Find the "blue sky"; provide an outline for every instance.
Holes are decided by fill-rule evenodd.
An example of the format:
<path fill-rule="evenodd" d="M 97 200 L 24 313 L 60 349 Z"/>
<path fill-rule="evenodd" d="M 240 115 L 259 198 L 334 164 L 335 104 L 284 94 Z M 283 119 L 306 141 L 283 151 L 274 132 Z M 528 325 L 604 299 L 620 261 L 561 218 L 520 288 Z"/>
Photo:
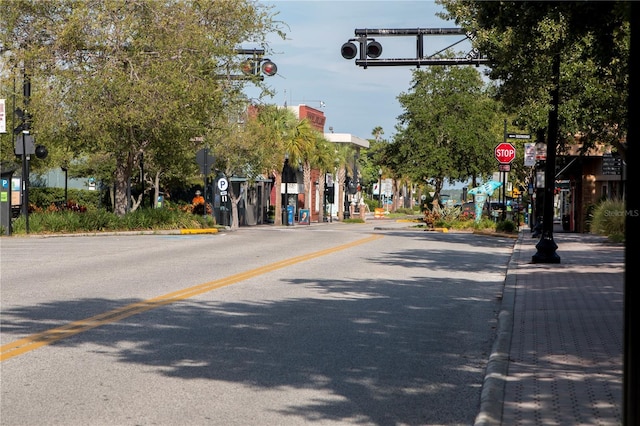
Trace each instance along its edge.
<path fill-rule="evenodd" d="M 400 93 L 409 91 L 414 67 L 370 67 L 366 69 L 356 66 L 354 60 L 343 59 L 340 53 L 341 45 L 354 37 L 355 28 L 449 28 L 456 27 L 455 23 L 442 20 L 435 15 L 443 9 L 433 1 L 334 1 L 264 0 L 265 4 L 272 5 L 278 14 L 276 18 L 286 23 L 289 27 L 286 40 L 275 37 L 270 40 L 270 44 L 275 53 L 268 57 L 278 65 L 278 75 L 265 78 L 265 82 L 275 93 L 275 97 L 263 99 L 266 103 L 295 105 L 303 103 L 322 110 L 326 117 L 325 132 L 332 126 L 335 133 L 349 133 L 368 140 L 374 127 L 381 126 L 384 131 L 383 139 L 391 139 L 394 133 L 398 115 L 403 112 L 396 98 Z M 383 46 L 382 58 L 415 58 L 416 36 L 402 37 L 375 37 Z M 464 36 L 424 36 L 424 54 L 430 55 L 461 40 Z M 469 41 L 456 45 L 455 51 L 470 50 Z M 248 87 L 245 91 L 249 97 L 259 97 L 259 91 Z M 321 109 L 320 101 L 325 105 Z"/>

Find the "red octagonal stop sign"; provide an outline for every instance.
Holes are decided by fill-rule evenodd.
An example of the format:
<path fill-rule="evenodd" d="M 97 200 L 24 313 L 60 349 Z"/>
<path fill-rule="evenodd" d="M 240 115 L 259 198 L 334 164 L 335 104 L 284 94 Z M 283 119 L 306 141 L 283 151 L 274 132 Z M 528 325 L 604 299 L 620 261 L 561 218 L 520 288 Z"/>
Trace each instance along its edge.
<path fill-rule="evenodd" d="M 515 158 L 516 154 L 515 147 L 510 143 L 504 142 L 497 145 L 495 149 L 495 157 L 499 163 L 504 164 L 508 164 L 512 162 Z"/>

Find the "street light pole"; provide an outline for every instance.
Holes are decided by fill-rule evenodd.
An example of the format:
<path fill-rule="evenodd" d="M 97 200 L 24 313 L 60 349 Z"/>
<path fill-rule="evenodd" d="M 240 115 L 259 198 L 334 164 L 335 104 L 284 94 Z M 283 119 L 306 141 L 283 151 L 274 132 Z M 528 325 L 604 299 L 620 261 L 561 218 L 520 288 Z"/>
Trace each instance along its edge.
<path fill-rule="evenodd" d="M 382 190 L 381 186 L 382 170 L 380 167 L 378 171 L 379 179 L 379 183 L 378 187 L 379 193 L 379 207 L 382 208 Z"/>
<path fill-rule="evenodd" d="M 559 79 L 560 69 L 560 56 L 557 52 L 553 58 L 552 68 L 553 88 L 551 92 L 552 104 L 549 113 L 548 135 L 545 169 L 542 230 L 542 235 L 540 240 L 536 246 L 537 251 L 532 257 L 532 263 L 560 263 L 560 256 L 556 253 L 557 245 L 553 238 L 553 215 L 555 176 L 556 147 L 558 134 Z"/>

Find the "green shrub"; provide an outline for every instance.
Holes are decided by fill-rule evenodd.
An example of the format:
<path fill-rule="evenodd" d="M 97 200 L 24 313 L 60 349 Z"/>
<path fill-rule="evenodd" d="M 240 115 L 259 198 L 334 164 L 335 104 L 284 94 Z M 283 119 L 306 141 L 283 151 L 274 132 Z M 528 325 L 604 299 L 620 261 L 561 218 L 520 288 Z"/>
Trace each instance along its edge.
<path fill-rule="evenodd" d="M 29 187 L 29 203 L 39 209 L 46 210 L 53 205 L 61 206 L 65 204 L 65 196 L 63 188 L 40 187 Z M 74 188 L 67 191 L 67 200 L 73 202 L 90 210 L 96 210 L 100 205 L 101 192 Z"/>
<path fill-rule="evenodd" d="M 491 219 L 484 217 L 478 222 L 474 222 L 473 228 L 476 230 L 495 230 L 496 228 L 496 222 L 495 222 Z"/>
<path fill-rule="evenodd" d="M 369 211 L 374 212 L 376 207 L 377 209 L 379 206 L 379 202 L 378 200 L 365 198 L 364 203 L 368 206 L 369 210 Z"/>
<path fill-rule="evenodd" d="M 60 211 L 50 211 L 34 212 L 29 214 L 29 233 L 68 233 L 114 231 L 135 231 L 156 229 L 160 230 L 194 228 L 210 228 L 216 226 L 215 219 L 211 216 L 204 217 L 177 209 L 156 209 L 146 208 L 137 210 L 120 217 L 109 211 L 102 209 L 92 211 L 80 212 L 66 210 Z M 14 234 L 26 234 L 26 224 L 24 216 L 20 216 L 13 221 L 12 228 Z"/>
<path fill-rule="evenodd" d="M 611 199 L 602 201 L 594 207 L 590 223 L 590 232 L 609 237 L 611 240 L 619 242 L 624 241 L 626 214 L 625 206 L 622 200 Z"/>
<path fill-rule="evenodd" d="M 517 227 L 515 223 L 513 221 L 509 220 L 506 220 L 502 221 L 498 221 L 496 224 L 496 231 L 499 232 L 513 233 L 513 232 L 517 231 Z"/>
<path fill-rule="evenodd" d="M 416 214 L 416 212 L 414 209 L 408 208 L 398 208 L 396 211 L 396 213 L 407 215 L 412 215 Z M 419 212 L 417 213 L 418 215 L 419 213 Z"/>

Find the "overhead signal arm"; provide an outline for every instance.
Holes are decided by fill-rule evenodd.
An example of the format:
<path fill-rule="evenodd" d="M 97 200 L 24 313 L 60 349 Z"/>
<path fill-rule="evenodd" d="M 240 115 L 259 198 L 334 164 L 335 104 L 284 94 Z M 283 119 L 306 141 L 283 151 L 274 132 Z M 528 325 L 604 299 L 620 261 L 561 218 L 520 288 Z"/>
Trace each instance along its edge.
<path fill-rule="evenodd" d="M 478 66 L 488 63 L 487 59 L 482 57 L 479 51 L 474 48 L 462 58 L 436 58 L 438 54 L 468 39 L 473 41 L 473 35 L 460 28 L 418 28 L 396 29 L 355 29 L 355 37 L 342 45 L 341 54 L 346 59 L 352 59 L 356 57 L 358 48 L 354 42 L 358 42 L 360 52 L 359 57 L 355 60 L 355 64 L 364 68 L 371 66 L 411 66 L 454 65 L 473 65 Z M 382 52 L 382 46 L 373 36 L 383 37 L 396 36 L 416 36 L 416 58 L 379 58 Z M 454 36 L 463 34 L 464 38 L 443 49 L 428 56 L 424 57 L 424 36 Z"/>

